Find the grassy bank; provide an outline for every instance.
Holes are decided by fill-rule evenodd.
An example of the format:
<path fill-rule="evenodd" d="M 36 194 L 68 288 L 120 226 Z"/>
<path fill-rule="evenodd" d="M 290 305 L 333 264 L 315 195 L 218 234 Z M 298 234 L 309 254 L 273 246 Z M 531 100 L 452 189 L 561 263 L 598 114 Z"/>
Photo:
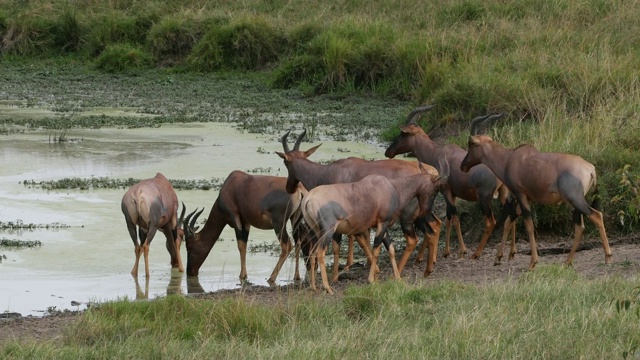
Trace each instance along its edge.
<path fill-rule="evenodd" d="M 571 269 L 558 266 L 542 266 L 536 271 L 507 281 L 478 285 L 446 281 L 423 287 L 392 282 L 347 289 L 343 297 L 319 297 L 306 293 L 284 293 L 273 303 L 248 302 L 241 297 L 215 301 L 174 296 L 151 302 L 114 302 L 89 310 L 59 340 L 42 343 L 7 343 L 0 349 L 3 358 L 137 358 L 166 357 L 178 359 L 203 358 L 282 358 L 307 359 L 348 358 L 529 359 L 621 358 L 638 340 L 640 322 L 633 311 L 616 311 L 615 300 L 631 298 L 638 279 L 617 278 L 593 280 L 583 279 Z"/>

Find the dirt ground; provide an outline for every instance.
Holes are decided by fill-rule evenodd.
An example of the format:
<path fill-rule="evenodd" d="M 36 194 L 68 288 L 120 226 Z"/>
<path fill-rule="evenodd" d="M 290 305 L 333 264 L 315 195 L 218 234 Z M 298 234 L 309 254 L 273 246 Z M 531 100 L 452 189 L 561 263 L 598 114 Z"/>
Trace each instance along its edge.
<path fill-rule="evenodd" d="M 527 270 L 530 259 L 528 242 L 519 237 L 517 244 L 518 252 L 514 260 L 508 260 L 508 247 L 501 265 L 494 266 L 495 243 L 488 245 L 479 260 L 459 259 L 457 255 L 457 248 L 452 249 L 452 255 L 445 259 L 439 254 L 434 272 L 427 278 L 423 278 L 424 264 L 415 265 L 415 257 L 411 258 L 402 275 L 404 281 L 421 286 L 446 279 L 450 279 L 469 283 L 482 284 L 518 276 Z M 604 266 L 604 254 L 599 240 L 590 236 L 588 241 L 583 241 L 575 258 L 573 266 L 579 274 L 588 279 L 616 276 L 632 277 L 640 274 L 640 235 L 636 234 L 624 237 L 610 238 L 613 260 L 609 266 Z M 11 340 L 50 340 L 62 337 L 66 328 L 81 317 L 82 313 L 67 312 L 43 317 L 20 317 L 0 320 L 0 345 Z M 308 283 L 271 288 L 260 286 L 249 286 L 242 289 L 217 291 L 211 293 L 192 295 L 201 298 L 218 299 L 228 297 L 242 296 L 249 301 L 268 304 L 281 301 L 283 293 L 294 291 L 312 293 L 308 288 Z M 570 239 L 560 242 L 556 239 L 542 237 L 538 238 L 539 264 L 560 264 L 564 262 L 570 247 Z M 337 296 L 342 296 L 348 286 L 367 283 L 368 266 L 362 261 L 357 263 L 347 272 L 342 273 L 339 281 L 332 284 Z M 381 279 L 388 279 L 392 273 L 384 249 L 380 255 L 381 265 Z M 314 296 L 330 296 L 318 293 Z M 397 258 L 402 254 L 399 250 Z M 470 253 L 476 249 L 470 248 Z"/>

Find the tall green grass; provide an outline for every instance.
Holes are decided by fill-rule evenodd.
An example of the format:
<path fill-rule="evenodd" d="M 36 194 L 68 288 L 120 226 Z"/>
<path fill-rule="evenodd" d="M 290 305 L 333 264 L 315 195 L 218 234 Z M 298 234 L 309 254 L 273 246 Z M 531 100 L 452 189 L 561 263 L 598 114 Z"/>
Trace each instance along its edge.
<path fill-rule="evenodd" d="M 446 281 L 422 285 L 410 285 L 393 281 L 350 288 L 340 297 L 283 292 L 277 300 L 267 304 L 241 297 L 223 300 L 202 300 L 173 296 L 150 302 L 114 302 L 89 310 L 58 341 L 9 343 L 0 348 L 0 354 L 6 358 L 137 358 L 166 357 L 180 359 L 203 358 L 292 358 L 296 359 L 363 358 L 514 359 L 619 358 L 637 342 L 640 322 L 633 312 L 616 311 L 616 300 L 630 297 L 638 279 L 615 278 L 592 280 L 583 279 L 572 268 L 542 265 L 538 270 L 509 280 L 480 285 Z"/>

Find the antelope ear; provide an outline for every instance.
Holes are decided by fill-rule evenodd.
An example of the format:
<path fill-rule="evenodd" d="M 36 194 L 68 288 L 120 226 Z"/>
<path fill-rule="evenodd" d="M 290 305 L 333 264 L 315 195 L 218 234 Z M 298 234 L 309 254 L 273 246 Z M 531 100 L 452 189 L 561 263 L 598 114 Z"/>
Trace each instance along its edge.
<path fill-rule="evenodd" d="M 286 160 L 286 154 L 278 151 L 275 151 L 276 154 L 283 159 Z"/>
<path fill-rule="evenodd" d="M 412 135 L 413 135 L 416 133 L 415 129 L 415 125 L 401 125 L 400 128 L 401 132 L 405 134 Z"/>
<path fill-rule="evenodd" d="M 322 144 L 320 144 L 316 146 L 309 149 L 304 152 L 305 156 L 307 157 L 313 154 Z"/>
<path fill-rule="evenodd" d="M 478 136 L 470 136 L 468 141 L 469 145 L 475 145 L 480 143 Z"/>

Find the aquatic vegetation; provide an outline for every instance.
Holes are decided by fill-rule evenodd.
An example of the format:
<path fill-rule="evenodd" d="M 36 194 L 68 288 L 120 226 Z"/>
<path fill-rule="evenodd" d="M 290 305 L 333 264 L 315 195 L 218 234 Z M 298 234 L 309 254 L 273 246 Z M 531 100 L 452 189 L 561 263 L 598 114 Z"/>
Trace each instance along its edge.
<path fill-rule="evenodd" d="M 37 240 L 33 241 L 29 241 L 10 239 L 9 239 L 4 238 L 0 239 L 0 247 L 23 248 L 30 248 L 43 246 L 41 242 Z"/>
<path fill-rule="evenodd" d="M 59 223 L 43 224 L 25 223 L 19 219 L 14 222 L 12 221 L 6 222 L 0 221 L 0 230 L 6 230 L 10 231 L 15 230 L 25 230 L 46 229 L 57 229 L 68 228 L 71 226 L 64 224 Z"/>
<path fill-rule="evenodd" d="M 92 177 L 90 178 L 66 178 L 58 180 L 42 181 L 26 180 L 22 181 L 23 185 L 30 188 L 40 188 L 44 190 L 70 190 L 74 189 L 81 190 L 106 189 L 127 189 L 143 179 L 126 178 L 128 179 L 116 179 L 105 177 Z M 219 190 L 224 180 L 223 178 L 213 178 L 209 180 L 199 179 L 201 180 L 183 180 L 169 179 L 175 190 Z"/>

